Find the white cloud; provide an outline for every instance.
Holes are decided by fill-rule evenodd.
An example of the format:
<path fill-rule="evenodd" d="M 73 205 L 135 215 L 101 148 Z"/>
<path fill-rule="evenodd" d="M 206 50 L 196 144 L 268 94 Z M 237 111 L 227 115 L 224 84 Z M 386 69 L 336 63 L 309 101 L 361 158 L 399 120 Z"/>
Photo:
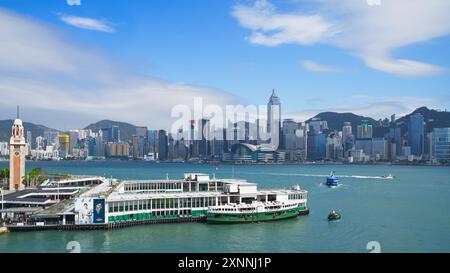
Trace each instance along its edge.
<path fill-rule="evenodd" d="M 382 1 L 379 5 L 368 5 L 364 0 L 348 0 L 344 1 L 332 0 L 319 0 L 303 1 L 308 3 L 308 12 L 302 8 L 297 12 L 286 13 L 280 12 L 267 0 L 256 0 L 253 5 L 236 5 L 232 13 L 242 26 L 251 30 L 250 42 L 267 46 L 274 46 L 284 44 L 291 44 L 306 45 L 320 43 L 335 46 L 346 50 L 361 58 L 368 67 L 388 73 L 405 76 L 417 76 L 433 74 L 446 71 L 445 68 L 415 60 L 397 59 L 392 55 L 395 50 L 410 45 L 427 41 L 450 34 L 450 18 L 447 13 L 450 8 L 450 0 L 434 0 L 430 1 L 410 0 Z"/>
<path fill-rule="evenodd" d="M 302 63 L 303 67 L 308 70 L 313 72 L 330 73 L 334 73 L 343 72 L 344 70 L 340 68 L 335 67 L 321 64 L 311 60 L 304 60 Z"/>
<path fill-rule="evenodd" d="M 64 15 L 60 15 L 60 19 L 67 24 L 68 24 L 75 27 L 84 29 L 98 31 L 111 33 L 116 31 L 115 30 L 107 21 L 101 20 L 91 18 L 83 17 L 79 17 L 70 15 L 66 15 L 62 14 Z"/>
<path fill-rule="evenodd" d="M 267 46 L 275 46 L 286 43 L 294 43 L 304 45 L 310 44 L 324 40 L 326 37 L 333 36 L 336 31 L 331 23 L 325 21 L 321 16 L 317 15 L 278 14 L 274 6 L 266 0 L 257 0 L 253 6 L 238 5 L 234 7 L 233 14 L 239 21 L 242 26 L 252 30 L 252 34 L 249 38 L 250 43 L 259 44 Z"/>
<path fill-rule="evenodd" d="M 174 120 L 170 116 L 172 107 L 178 104 L 192 106 L 195 97 L 202 97 L 205 104 L 234 104 L 237 100 L 235 96 L 217 89 L 180 83 L 173 83 L 155 78 L 140 76 L 121 68 L 126 66 L 107 57 L 98 50 L 77 44 L 72 40 L 65 39 L 64 35 L 44 24 L 0 8 L 0 80 L 0 117 L 14 117 L 14 107 L 19 103 L 22 107 L 24 120 L 41 123 L 58 128 L 65 129 L 84 126 L 101 119 L 111 119 L 149 126 L 153 128 L 169 128 Z"/>

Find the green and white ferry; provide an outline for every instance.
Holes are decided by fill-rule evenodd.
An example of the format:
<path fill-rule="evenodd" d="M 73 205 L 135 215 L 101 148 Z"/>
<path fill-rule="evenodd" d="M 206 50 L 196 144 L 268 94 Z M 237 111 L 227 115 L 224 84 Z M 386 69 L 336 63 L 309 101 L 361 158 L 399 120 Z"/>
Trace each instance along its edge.
<path fill-rule="evenodd" d="M 279 220 L 297 217 L 297 216 L 309 213 L 308 209 L 306 207 L 306 200 L 297 200 L 299 201 L 278 202 L 280 201 L 270 202 L 254 202 L 250 204 L 231 204 L 215 207 L 211 207 L 208 209 L 207 222 L 214 224 L 241 223 L 261 222 Z"/>

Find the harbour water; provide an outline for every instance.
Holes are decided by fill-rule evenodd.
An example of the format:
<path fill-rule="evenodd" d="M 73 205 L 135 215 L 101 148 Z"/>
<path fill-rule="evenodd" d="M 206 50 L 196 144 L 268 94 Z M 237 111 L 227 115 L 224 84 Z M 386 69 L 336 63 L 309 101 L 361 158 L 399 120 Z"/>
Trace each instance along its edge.
<path fill-rule="evenodd" d="M 110 231 L 53 231 L 22 233 L 11 233 L 0 235 L 0 252 L 70 252 L 66 249 L 68 242 L 78 242 L 82 252 L 243 252 L 248 253 L 271 252 L 369 252 L 366 245 L 372 241 L 379 242 L 382 252 L 450 252 L 450 219 L 448 211 L 450 207 L 450 167 L 371 165 L 221 165 L 217 167 L 209 164 L 199 165 L 180 163 L 116 162 L 29 162 L 27 168 L 40 167 L 50 173 L 99 175 L 123 179 L 165 179 L 167 175 L 171 178 L 181 178 L 185 172 L 197 172 L 214 173 L 217 178 L 241 178 L 258 183 L 258 188 L 286 188 L 296 184 L 309 191 L 310 215 L 283 221 L 253 224 L 221 225 L 209 225 L 201 223 L 171 224 L 142 226 Z M 325 177 L 334 170 L 342 185 L 332 190 L 324 185 Z M 336 222 L 327 222 L 327 215 L 332 209 L 342 213 L 342 219 Z M 396 176 L 396 180 L 386 180 L 381 177 L 391 173 Z M 0 162 L 0 167 L 6 167 L 7 162 Z"/>

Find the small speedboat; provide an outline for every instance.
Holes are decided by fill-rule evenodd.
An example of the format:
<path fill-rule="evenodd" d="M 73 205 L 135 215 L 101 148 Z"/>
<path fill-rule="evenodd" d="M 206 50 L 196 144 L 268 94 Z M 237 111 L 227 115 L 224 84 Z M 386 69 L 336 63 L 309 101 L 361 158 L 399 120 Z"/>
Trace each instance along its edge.
<path fill-rule="evenodd" d="M 327 177 L 326 181 L 326 185 L 329 187 L 337 187 L 339 182 L 338 176 L 337 178 L 334 174 L 334 172 L 331 172 L 330 176 Z"/>
<path fill-rule="evenodd" d="M 328 215 L 328 220 L 331 221 L 340 220 L 341 218 L 341 214 L 340 214 L 337 212 L 333 210 L 334 211 L 331 211 Z"/>
<path fill-rule="evenodd" d="M 391 180 L 395 179 L 395 176 L 391 175 L 393 174 L 389 174 L 385 176 L 382 177 L 385 179 L 387 179 Z"/>

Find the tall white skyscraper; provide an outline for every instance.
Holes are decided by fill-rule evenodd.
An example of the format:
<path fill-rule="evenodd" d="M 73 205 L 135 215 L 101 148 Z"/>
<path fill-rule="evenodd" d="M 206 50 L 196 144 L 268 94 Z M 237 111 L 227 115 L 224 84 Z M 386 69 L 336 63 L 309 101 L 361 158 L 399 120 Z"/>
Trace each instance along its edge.
<path fill-rule="evenodd" d="M 271 142 L 272 144 L 276 144 L 278 146 L 280 138 L 281 128 L 281 104 L 280 99 L 276 93 L 274 88 L 272 94 L 269 100 L 267 107 L 268 114 L 267 115 L 267 131 L 271 136 L 275 136 L 277 138 L 275 139 L 271 138 Z M 279 128 L 274 128 L 274 127 L 278 127 Z M 274 147 L 277 148 L 279 147 Z"/>

